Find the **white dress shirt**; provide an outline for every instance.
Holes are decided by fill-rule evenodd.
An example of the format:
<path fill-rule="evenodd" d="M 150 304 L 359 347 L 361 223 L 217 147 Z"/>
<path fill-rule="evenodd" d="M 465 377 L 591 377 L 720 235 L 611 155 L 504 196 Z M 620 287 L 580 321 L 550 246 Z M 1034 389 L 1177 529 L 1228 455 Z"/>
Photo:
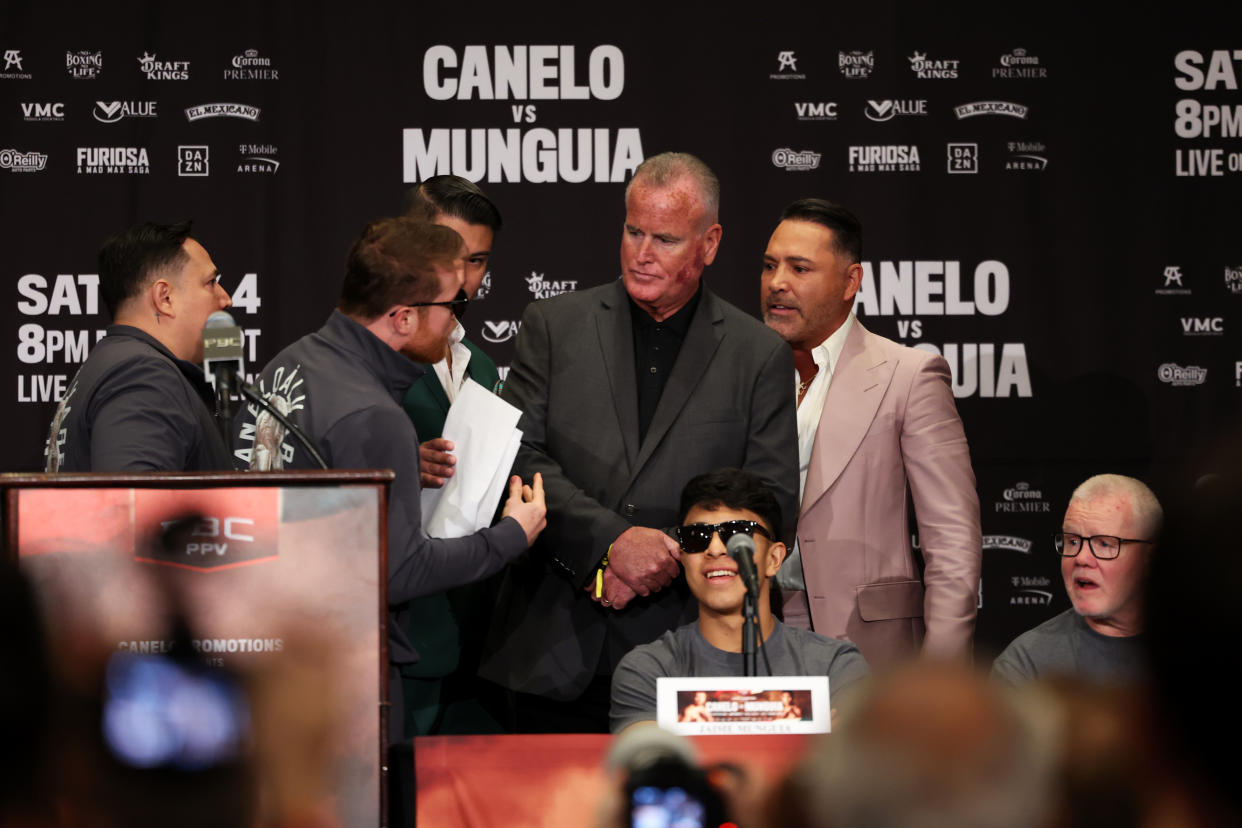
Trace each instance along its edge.
<path fill-rule="evenodd" d="M 471 356 L 469 348 L 461 344 L 465 334 L 465 329 L 459 322 L 455 322 L 455 326 L 450 335 L 450 352 L 452 359 L 451 370 L 447 358 L 443 358 L 432 366 L 451 405 L 466 380 L 466 372 Z"/>

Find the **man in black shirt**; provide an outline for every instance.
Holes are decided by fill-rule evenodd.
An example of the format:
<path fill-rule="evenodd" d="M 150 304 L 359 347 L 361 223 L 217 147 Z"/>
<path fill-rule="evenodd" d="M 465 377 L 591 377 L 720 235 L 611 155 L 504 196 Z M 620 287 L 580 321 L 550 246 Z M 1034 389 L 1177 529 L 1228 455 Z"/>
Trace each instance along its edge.
<path fill-rule="evenodd" d="M 173 225 L 143 224 L 108 238 L 99 255 L 100 292 L 114 323 L 94 348 L 72 382 L 53 419 L 45 451 L 47 471 L 195 471 L 232 468 L 229 456 L 208 407 L 214 398 L 200 366 L 203 355 L 203 327 L 210 313 L 231 306 L 230 296 L 218 282 L 219 272 L 205 249 L 189 235 L 189 221 Z"/>

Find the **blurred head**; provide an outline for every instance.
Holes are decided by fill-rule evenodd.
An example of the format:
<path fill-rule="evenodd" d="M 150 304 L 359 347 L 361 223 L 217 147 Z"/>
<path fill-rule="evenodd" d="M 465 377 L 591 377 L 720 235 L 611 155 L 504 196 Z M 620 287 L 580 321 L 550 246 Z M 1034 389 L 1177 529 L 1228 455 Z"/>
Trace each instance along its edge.
<path fill-rule="evenodd" d="M 1132 636 L 1142 631 L 1142 602 L 1147 572 L 1163 519 L 1162 508 L 1149 488 L 1134 478 L 1107 474 L 1092 477 L 1079 486 L 1072 495 L 1062 524 L 1066 551 L 1078 550 L 1075 556 L 1061 558 L 1061 569 L 1066 590 L 1075 611 L 1098 633 L 1114 636 Z M 1116 553 L 1114 558 L 1098 557 Z M 1120 539 L 1119 545 L 1108 538 Z"/>
<path fill-rule="evenodd" d="M 755 545 L 754 560 L 760 586 L 760 604 L 766 602 L 770 579 L 779 569 L 786 555 L 786 546 L 778 540 L 782 528 L 780 508 L 774 496 L 755 475 L 738 469 L 726 468 L 698 476 L 689 481 L 683 490 L 681 502 L 682 525 L 680 529 L 682 548 L 682 561 L 688 585 L 700 603 L 700 614 L 732 615 L 741 613 L 746 590 L 738 573 L 736 562 L 727 554 L 727 538 L 721 538 L 722 531 L 711 527 L 724 524 L 723 534 L 740 531 L 751 536 Z M 710 531 L 710 540 L 705 549 L 701 549 L 702 541 Z M 700 551 L 694 553 L 696 535 Z M 758 524 L 758 530 L 744 522 Z"/>
<path fill-rule="evenodd" d="M 719 183 L 713 172 L 698 158 L 684 153 L 666 153 L 648 158 L 636 170 L 626 189 L 626 214 L 621 246 L 622 275 L 628 293 L 635 303 L 657 320 L 663 320 L 685 306 L 698 290 L 702 270 L 715 259 L 722 231 L 718 223 Z"/>
<path fill-rule="evenodd" d="M 502 227 L 501 213 L 478 186 L 466 179 L 455 175 L 438 175 L 427 179 L 409 190 L 406 199 L 405 215 L 425 221 L 450 227 L 462 237 L 466 246 L 464 287 L 469 298 L 474 298 L 487 272 L 495 237 Z"/>
<path fill-rule="evenodd" d="M 819 345 L 843 324 L 848 316 L 861 281 L 861 224 L 846 208 L 821 199 L 801 199 L 787 207 L 765 250 L 761 282 L 761 303 L 765 323 L 796 349 L 809 350 Z"/>

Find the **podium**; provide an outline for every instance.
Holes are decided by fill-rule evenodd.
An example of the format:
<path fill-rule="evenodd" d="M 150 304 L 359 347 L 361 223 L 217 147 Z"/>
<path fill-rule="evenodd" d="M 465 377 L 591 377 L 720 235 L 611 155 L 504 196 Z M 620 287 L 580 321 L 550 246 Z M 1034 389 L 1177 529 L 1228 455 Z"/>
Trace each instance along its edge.
<path fill-rule="evenodd" d="M 327 821 L 349 826 L 384 825 L 387 818 L 387 562 L 386 537 L 387 497 L 391 471 L 316 471 L 257 473 L 0 475 L 5 550 L 26 574 L 38 599 L 47 636 L 51 669 L 60 681 L 79 686 L 100 680 L 107 657 L 119 651 L 154 655 L 169 651 L 169 618 L 178 613 L 188 621 L 194 647 L 206 663 L 244 676 L 262 675 L 266 666 L 307 654 L 318 660 L 322 686 L 283 689 L 340 712 L 332 718 L 319 808 Z M 274 722 L 252 721 L 252 728 L 283 727 L 296 719 L 291 710 L 269 706 Z M 193 515 L 175 541 L 159 541 L 163 525 Z"/>

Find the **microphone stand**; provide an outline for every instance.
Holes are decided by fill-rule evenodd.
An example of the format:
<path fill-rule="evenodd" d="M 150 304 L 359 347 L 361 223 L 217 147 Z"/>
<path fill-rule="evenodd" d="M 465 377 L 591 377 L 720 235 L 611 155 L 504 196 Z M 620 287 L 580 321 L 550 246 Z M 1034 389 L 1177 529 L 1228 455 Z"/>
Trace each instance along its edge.
<path fill-rule="evenodd" d="M 744 598 L 743 611 L 743 621 L 742 648 L 745 677 L 757 677 L 757 631 L 758 627 L 757 596 L 748 589 Z"/>
<path fill-rule="evenodd" d="M 215 378 L 216 398 L 216 418 L 225 446 L 230 448 L 232 441 L 232 381 L 235 372 L 229 364 L 218 364 L 213 372 Z"/>

